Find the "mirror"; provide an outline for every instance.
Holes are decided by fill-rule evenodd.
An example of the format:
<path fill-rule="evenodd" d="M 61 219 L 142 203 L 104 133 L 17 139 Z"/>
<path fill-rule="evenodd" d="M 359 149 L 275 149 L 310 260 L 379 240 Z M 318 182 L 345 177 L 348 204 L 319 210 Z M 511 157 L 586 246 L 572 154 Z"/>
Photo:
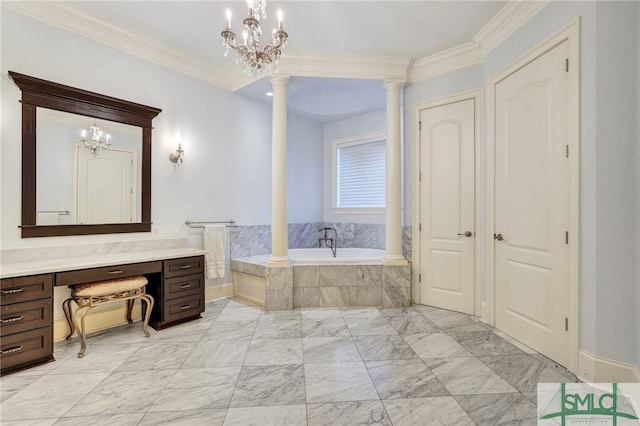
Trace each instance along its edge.
<path fill-rule="evenodd" d="M 21 229 L 23 238 L 33 237 L 135 232 L 149 232 L 151 227 L 150 191 L 151 187 L 151 121 L 161 110 L 43 80 L 9 71 L 9 75 L 22 91 L 22 220 Z M 85 141 L 92 143 L 90 127 L 95 125 L 110 136 L 108 148 L 97 150 L 81 146 L 82 130 L 86 131 Z"/>

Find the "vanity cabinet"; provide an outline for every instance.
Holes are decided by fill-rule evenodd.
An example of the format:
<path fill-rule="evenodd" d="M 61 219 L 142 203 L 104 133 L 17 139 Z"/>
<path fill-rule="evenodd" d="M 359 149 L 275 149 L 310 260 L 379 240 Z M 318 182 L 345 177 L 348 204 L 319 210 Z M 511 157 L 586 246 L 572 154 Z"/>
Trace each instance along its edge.
<path fill-rule="evenodd" d="M 47 274 L 13 278 L 1 279 L 0 320 L 0 351 L 0 373 L 3 374 L 45 362 L 53 360 L 53 274 Z"/>
<path fill-rule="evenodd" d="M 201 317 L 199 316 L 205 309 L 204 255 L 184 258 L 172 259 L 163 261 L 163 277 L 161 285 L 151 289 L 155 302 L 149 324 L 157 330 L 182 322 Z"/>

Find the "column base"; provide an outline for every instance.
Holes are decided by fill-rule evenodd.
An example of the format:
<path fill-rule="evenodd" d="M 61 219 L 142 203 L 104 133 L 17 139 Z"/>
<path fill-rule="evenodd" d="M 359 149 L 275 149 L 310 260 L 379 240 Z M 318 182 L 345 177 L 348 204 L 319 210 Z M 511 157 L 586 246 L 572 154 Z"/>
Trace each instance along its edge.
<path fill-rule="evenodd" d="M 397 266 L 404 266 L 408 265 L 408 261 L 401 255 L 389 255 L 385 254 L 382 259 L 384 265 Z"/>
<path fill-rule="evenodd" d="M 273 268 L 281 267 L 286 268 L 291 267 L 291 262 L 289 256 L 277 256 L 271 255 L 268 261 L 267 266 L 268 267 L 275 267 Z"/>

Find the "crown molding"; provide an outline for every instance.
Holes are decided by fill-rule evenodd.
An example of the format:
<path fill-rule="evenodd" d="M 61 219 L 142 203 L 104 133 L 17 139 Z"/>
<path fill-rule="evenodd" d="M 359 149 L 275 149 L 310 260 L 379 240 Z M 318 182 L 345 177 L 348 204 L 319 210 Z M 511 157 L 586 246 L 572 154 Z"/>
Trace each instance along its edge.
<path fill-rule="evenodd" d="M 424 80 L 462 68 L 482 62 L 484 58 L 483 48 L 473 41 L 420 59 L 415 61 L 411 75 L 411 81 L 415 82 Z"/>
<path fill-rule="evenodd" d="M 293 76 L 310 77 L 345 78 L 383 80 L 394 79 L 407 80 L 407 71 L 412 61 L 410 57 L 374 56 L 318 53 L 306 52 L 287 52 L 279 59 L 279 72 Z M 236 67 L 232 72 L 230 80 L 231 90 L 235 91 L 254 81 L 254 79 L 245 75 L 240 67 Z"/>
<path fill-rule="evenodd" d="M 506 39 L 547 5 L 552 0 L 511 0 L 497 13 L 472 39 L 480 46 L 481 46 L 485 55 L 487 54 Z"/>
<path fill-rule="evenodd" d="M 3 7 L 63 29 L 86 38 L 177 71 L 218 86 L 229 89 L 229 78 L 227 70 L 183 54 L 177 50 L 168 48 L 143 34 L 121 28 L 98 20 L 89 15 L 85 14 L 70 6 L 56 2 L 11 1 L 13 2 L 1 2 Z"/>

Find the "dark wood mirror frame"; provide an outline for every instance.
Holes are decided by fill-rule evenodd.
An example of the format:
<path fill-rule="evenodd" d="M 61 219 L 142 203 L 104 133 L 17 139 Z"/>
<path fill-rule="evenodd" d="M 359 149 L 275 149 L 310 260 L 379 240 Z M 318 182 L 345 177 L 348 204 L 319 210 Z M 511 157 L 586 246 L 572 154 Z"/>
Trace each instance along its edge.
<path fill-rule="evenodd" d="M 9 71 L 9 75 L 22 92 L 22 202 L 21 225 L 22 238 L 56 236 L 141 232 L 151 232 L 151 167 L 152 121 L 162 110 L 134 103 Z M 141 196 L 141 223 L 84 224 L 54 225 L 40 226 L 36 225 L 36 107 L 45 108 L 142 127 Z"/>

